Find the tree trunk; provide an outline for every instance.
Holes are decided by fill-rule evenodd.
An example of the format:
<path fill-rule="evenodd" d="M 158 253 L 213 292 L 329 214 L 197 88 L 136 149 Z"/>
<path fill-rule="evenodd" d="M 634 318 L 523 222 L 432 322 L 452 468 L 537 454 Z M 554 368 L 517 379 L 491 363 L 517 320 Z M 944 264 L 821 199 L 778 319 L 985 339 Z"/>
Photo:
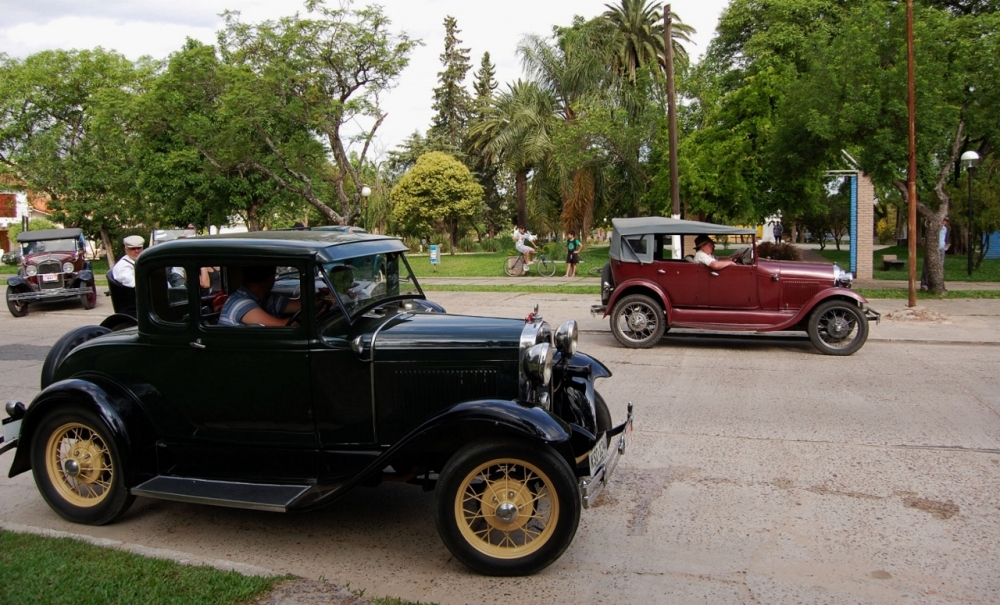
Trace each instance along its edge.
<path fill-rule="evenodd" d="M 105 254 L 108 262 L 109 271 L 113 268 L 116 262 L 108 231 L 106 227 L 102 225 L 100 232 L 103 246 L 105 250 Z"/>
<path fill-rule="evenodd" d="M 522 226 L 527 227 L 526 194 L 528 169 L 517 171 L 515 178 L 515 186 L 517 206 L 517 220 L 518 226 Z"/>

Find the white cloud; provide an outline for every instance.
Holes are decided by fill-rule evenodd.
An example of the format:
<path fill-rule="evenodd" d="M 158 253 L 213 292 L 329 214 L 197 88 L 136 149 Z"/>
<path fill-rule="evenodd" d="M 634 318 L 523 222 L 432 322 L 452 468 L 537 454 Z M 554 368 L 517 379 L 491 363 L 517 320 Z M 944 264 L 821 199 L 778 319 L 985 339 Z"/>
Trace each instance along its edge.
<path fill-rule="evenodd" d="M 222 28 L 221 13 L 227 8 L 239 9 L 245 22 L 255 22 L 305 11 L 299 0 L 173 0 L 169 2 L 141 0 L 0 0 L 0 51 L 19 58 L 42 50 L 103 47 L 134 59 L 145 54 L 160 59 L 179 49 L 187 37 L 214 44 L 216 31 Z M 503 85 L 523 76 L 516 55 L 516 46 L 525 34 L 550 35 L 553 25 L 569 25 L 576 14 L 589 18 L 600 14 L 612 0 L 510 0 L 500 3 L 472 0 L 375 0 L 393 21 L 392 31 L 406 31 L 409 37 L 422 39 L 425 45 L 414 50 L 396 88 L 383 98 L 384 108 L 389 114 L 379 131 L 379 151 L 388 151 L 414 131 L 425 131 L 432 116 L 432 93 L 441 67 L 439 56 L 443 49 L 444 19 L 447 14 L 456 18 L 464 46 L 470 49 L 471 74 L 478 68 L 483 52 L 489 52 L 497 70 L 497 80 Z M 697 28 L 696 47 L 687 49 L 693 57 L 705 52 L 719 17 L 728 0 L 685 0 L 672 3 L 673 10 L 684 22 Z"/>

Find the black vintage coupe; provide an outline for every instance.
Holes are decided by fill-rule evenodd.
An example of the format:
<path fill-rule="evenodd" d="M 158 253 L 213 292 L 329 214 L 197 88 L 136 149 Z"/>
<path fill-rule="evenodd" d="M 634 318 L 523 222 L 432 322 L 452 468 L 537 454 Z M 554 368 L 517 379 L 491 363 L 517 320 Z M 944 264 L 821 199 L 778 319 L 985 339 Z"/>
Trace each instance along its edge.
<path fill-rule="evenodd" d="M 78 523 L 106 524 L 121 516 L 137 496 L 273 511 L 310 510 L 346 495 L 351 488 L 398 480 L 436 491 L 435 520 L 442 540 L 457 558 L 479 573 L 516 576 L 536 572 L 556 560 L 572 542 L 581 513 L 601 491 L 631 439 L 632 414 L 615 426 L 594 381 L 611 374 L 599 361 L 577 351 L 577 324 L 570 320 L 554 330 L 534 312 L 524 320 L 448 315 L 428 304 L 404 257 L 405 245 L 393 237 L 352 233 L 291 231 L 225 235 L 173 241 L 146 250 L 137 263 L 138 326 L 114 332 L 99 326 L 78 328 L 57 341 L 43 365 L 41 391 L 29 405 L 9 402 L 0 452 L 16 446 L 10 476 L 31 470 L 43 498 L 60 516 Z M 242 286 L 244 269 L 274 267 L 274 290 L 302 304 L 283 327 L 218 324 L 226 300 Z M 207 272 L 219 272 L 219 280 L 204 280 Z"/>

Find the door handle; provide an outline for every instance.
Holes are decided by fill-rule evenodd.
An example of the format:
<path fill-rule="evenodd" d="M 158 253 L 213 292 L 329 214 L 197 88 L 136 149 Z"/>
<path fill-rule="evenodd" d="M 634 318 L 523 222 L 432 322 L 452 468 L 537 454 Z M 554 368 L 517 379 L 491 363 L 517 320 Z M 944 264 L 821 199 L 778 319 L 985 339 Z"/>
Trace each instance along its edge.
<path fill-rule="evenodd" d="M 659 274 L 665 274 L 666 272 L 666 271 L 662 269 L 658 269 L 657 272 Z"/>
<path fill-rule="evenodd" d="M 206 349 L 206 346 L 202 343 L 200 338 L 189 343 L 192 348 L 199 349 Z"/>
<path fill-rule="evenodd" d="M 772 281 L 779 281 L 779 274 L 772 274 L 771 277 Z"/>

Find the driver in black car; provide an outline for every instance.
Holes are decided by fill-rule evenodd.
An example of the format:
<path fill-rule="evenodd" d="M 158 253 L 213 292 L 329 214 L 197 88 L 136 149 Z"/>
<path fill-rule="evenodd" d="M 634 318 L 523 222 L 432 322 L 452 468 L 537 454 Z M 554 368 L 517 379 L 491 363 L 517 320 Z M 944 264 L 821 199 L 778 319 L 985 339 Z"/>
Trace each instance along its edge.
<path fill-rule="evenodd" d="M 289 321 L 279 315 L 298 312 L 301 302 L 271 292 L 274 286 L 276 275 L 274 266 L 249 266 L 242 269 L 243 283 L 237 290 L 229 296 L 221 311 L 218 324 L 222 326 L 259 325 L 275 327 L 288 325 Z"/>
<path fill-rule="evenodd" d="M 694 257 L 695 261 L 706 265 L 713 270 L 718 270 L 727 268 L 736 264 L 733 260 L 725 259 L 720 260 L 714 256 L 715 242 L 707 235 L 703 235 L 696 236 L 695 243 L 695 247 L 697 251 Z"/>

